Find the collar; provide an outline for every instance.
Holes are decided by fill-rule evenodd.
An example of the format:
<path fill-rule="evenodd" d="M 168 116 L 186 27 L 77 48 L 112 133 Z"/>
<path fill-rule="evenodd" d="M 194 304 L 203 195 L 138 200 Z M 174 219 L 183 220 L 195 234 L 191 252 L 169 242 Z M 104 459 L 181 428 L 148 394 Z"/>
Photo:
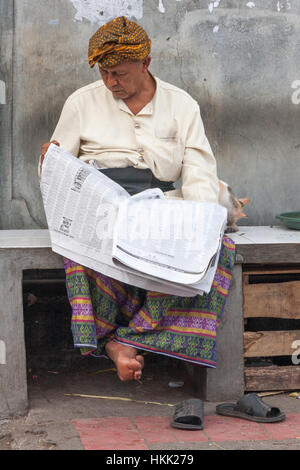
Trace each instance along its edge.
<path fill-rule="evenodd" d="M 144 108 L 135 116 L 148 115 L 152 115 L 154 111 L 154 108 L 158 92 L 159 84 L 159 80 L 149 72 L 156 84 L 156 89 L 153 97 L 151 101 L 144 106 Z M 114 98 L 112 94 L 111 94 L 113 98 L 116 102 L 120 110 L 121 110 L 131 115 L 134 115 L 123 100 Z"/>

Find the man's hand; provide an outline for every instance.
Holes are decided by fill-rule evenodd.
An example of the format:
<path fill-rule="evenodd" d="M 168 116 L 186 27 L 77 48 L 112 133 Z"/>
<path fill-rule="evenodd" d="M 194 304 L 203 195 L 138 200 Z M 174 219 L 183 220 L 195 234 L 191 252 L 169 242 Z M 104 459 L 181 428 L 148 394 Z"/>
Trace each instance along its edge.
<path fill-rule="evenodd" d="M 52 143 L 58 146 L 60 146 L 60 143 L 55 140 L 48 142 L 42 145 L 41 150 L 40 171 L 42 168 L 42 164 L 44 160 L 45 154 L 47 153 L 48 149 L 51 144 Z"/>

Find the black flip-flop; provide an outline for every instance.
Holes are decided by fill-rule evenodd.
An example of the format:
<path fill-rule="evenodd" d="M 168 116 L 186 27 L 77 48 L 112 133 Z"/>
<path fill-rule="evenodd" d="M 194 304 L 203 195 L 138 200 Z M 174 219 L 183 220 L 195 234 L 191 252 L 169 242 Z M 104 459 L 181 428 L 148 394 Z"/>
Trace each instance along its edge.
<path fill-rule="evenodd" d="M 191 430 L 203 430 L 204 412 L 204 408 L 202 400 L 194 398 L 184 400 L 184 401 L 176 405 L 175 410 L 173 417 L 173 421 L 171 422 L 171 426 L 175 428 Z"/>
<path fill-rule="evenodd" d="M 216 414 L 227 416 L 240 418 L 252 421 L 270 423 L 282 421 L 285 419 L 285 414 L 281 412 L 279 408 L 271 406 L 265 403 L 255 393 L 251 393 L 245 395 L 239 400 L 235 403 L 224 403 L 216 406 Z"/>

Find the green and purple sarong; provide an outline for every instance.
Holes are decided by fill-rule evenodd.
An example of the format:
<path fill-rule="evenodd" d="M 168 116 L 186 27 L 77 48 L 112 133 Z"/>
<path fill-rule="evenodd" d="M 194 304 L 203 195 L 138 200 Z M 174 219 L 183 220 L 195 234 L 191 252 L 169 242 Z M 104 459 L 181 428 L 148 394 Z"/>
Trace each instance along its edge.
<path fill-rule="evenodd" d="M 235 248 L 234 243 L 229 237 L 224 235 L 218 266 L 210 293 L 193 297 L 182 297 L 149 291 L 123 283 L 64 258 L 67 291 L 72 310 L 72 331 L 75 347 L 80 349 L 83 355 L 92 354 L 98 356 L 105 355 L 105 345 L 108 340 L 113 339 L 118 342 L 142 350 L 165 355 L 207 367 L 216 367 L 217 356 L 216 339 L 217 329 L 221 319 L 230 285 L 234 263 Z"/>

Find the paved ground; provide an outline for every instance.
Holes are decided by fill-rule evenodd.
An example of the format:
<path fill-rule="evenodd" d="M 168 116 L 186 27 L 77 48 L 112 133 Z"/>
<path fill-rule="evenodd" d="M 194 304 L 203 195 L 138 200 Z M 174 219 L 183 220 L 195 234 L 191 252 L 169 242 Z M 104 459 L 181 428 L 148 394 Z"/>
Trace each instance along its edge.
<path fill-rule="evenodd" d="M 300 450 L 300 399 L 288 397 L 288 393 L 263 398 L 265 401 L 278 407 L 288 415 L 285 422 L 274 424 L 260 424 L 238 419 L 222 417 L 215 414 L 216 403 L 205 402 L 205 419 L 203 431 L 185 431 L 174 429 L 170 425 L 174 409 L 172 405 L 196 395 L 187 383 L 181 388 L 171 388 L 168 382 L 183 380 L 183 373 L 178 361 L 172 362 L 168 360 L 146 362 L 145 371 L 141 382 L 121 383 L 117 377 L 109 360 L 82 363 L 79 368 L 57 369 L 30 372 L 28 379 L 30 408 L 26 416 L 11 420 L 0 420 L 0 450 L 148 450 L 223 450 L 227 449 L 252 450 L 257 449 L 288 450 Z M 103 398 L 82 397 L 75 394 L 107 397 Z"/>

